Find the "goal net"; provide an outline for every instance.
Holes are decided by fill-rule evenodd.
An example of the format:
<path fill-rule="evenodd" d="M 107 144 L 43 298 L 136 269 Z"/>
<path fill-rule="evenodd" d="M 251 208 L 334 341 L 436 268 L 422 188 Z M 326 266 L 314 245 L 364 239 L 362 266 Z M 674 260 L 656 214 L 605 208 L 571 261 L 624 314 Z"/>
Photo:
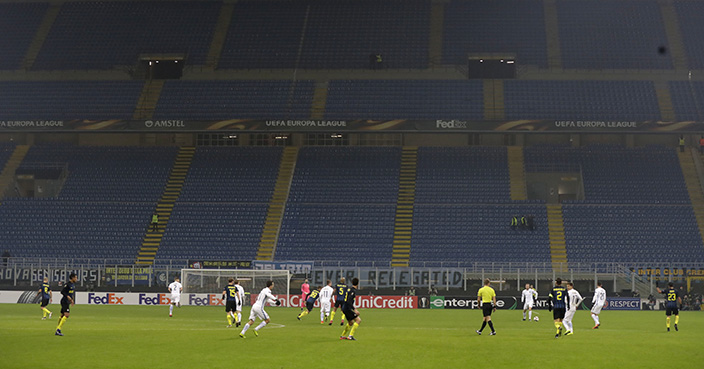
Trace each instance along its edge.
<path fill-rule="evenodd" d="M 265 287 L 268 280 L 272 280 L 274 284 L 272 291 L 274 295 L 280 298 L 285 298 L 288 302 L 290 287 L 290 272 L 287 270 L 258 270 L 236 269 L 181 269 L 181 282 L 183 286 L 183 293 L 221 293 L 223 289 L 228 283 L 228 278 L 235 278 L 244 289 L 246 294 L 245 305 L 250 305 L 249 300 L 249 294 L 257 294 Z"/>

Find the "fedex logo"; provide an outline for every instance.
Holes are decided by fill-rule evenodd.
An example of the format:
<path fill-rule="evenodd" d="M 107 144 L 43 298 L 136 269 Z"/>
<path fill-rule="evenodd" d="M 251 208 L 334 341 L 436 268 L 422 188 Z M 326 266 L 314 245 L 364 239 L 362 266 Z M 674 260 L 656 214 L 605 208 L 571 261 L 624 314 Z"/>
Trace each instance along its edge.
<path fill-rule="evenodd" d="M 154 297 L 150 297 L 145 294 L 139 294 L 139 304 L 142 305 L 167 305 L 171 303 L 171 300 L 164 294 L 158 294 Z"/>
<path fill-rule="evenodd" d="M 112 293 L 108 293 L 103 296 L 99 296 L 94 293 L 88 293 L 88 304 L 118 304 L 122 305 L 124 297 L 119 297 Z"/>
<path fill-rule="evenodd" d="M 222 298 L 218 297 L 220 295 L 213 294 L 209 294 L 204 297 L 199 297 L 194 294 L 189 294 L 189 305 L 202 306 L 224 306 L 225 302 Z"/>

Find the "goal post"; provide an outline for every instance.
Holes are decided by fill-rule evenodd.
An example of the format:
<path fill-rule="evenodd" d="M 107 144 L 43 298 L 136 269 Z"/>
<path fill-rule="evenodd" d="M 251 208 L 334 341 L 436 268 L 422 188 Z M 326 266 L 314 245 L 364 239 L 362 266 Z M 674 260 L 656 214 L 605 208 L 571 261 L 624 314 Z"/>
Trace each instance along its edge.
<path fill-rule="evenodd" d="M 244 290 L 246 295 L 253 294 L 257 294 L 265 287 L 268 280 L 272 280 L 274 284 L 272 292 L 275 296 L 289 300 L 290 282 L 290 271 L 286 270 L 262 270 L 240 269 L 181 269 L 181 282 L 183 286 L 183 293 L 221 293 L 223 289 L 228 283 L 228 278 L 234 278 L 239 281 Z M 250 305 L 247 298 L 244 305 Z"/>

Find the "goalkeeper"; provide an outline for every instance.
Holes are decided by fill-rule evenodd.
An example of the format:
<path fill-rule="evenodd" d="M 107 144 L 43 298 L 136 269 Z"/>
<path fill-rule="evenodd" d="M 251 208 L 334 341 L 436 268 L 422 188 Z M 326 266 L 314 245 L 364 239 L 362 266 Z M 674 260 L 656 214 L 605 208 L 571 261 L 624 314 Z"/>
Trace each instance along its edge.
<path fill-rule="evenodd" d="M 475 332 L 481 336 L 483 330 L 486 326 L 488 324 L 491 330 L 490 335 L 496 335 L 496 333 L 492 322 L 491 317 L 492 312 L 496 310 L 496 294 L 494 290 L 490 285 L 490 280 L 485 278 L 484 282 L 484 286 L 478 290 L 478 303 L 481 305 L 483 313 L 483 321 L 482 325 L 480 329 Z"/>
<path fill-rule="evenodd" d="M 252 306 L 248 323 L 244 327 L 239 335 L 241 338 L 245 338 L 245 334 L 251 325 L 253 325 L 256 319 L 258 318 L 263 321 L 254 329 L 255 336 L 258 336 L 258 331 L 269 323 L 270 323 L 270 319 L 263 307 L 268 303 L 275 303 L 278 307 L 282 303 L 270 292 L 274 285 L 274 281 L 268 280 L 264 289 L 262 289 L 258 296 L 256 301 Z"/>

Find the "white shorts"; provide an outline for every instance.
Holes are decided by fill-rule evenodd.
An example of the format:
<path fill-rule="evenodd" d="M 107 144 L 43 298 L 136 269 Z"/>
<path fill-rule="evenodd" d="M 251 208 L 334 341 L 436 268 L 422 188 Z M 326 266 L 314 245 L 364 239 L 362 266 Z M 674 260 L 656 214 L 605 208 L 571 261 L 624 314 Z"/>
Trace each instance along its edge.
<path fill-rule="evenodd" d="M 174 295 L 172 294 L 170 298 L 172 304 L 175 304 L 180 303 L 180 294 L 178 295 Z"/>
<path fill-rule="evenodd" d="M 328 301 L 327 303 L 321 303 L 320 306 L 320 310 L 326 313 L 330 313 L 331 309 L 331 305 Z"/>
<path fill-rule="evenodd" d="M 535 303 L 530 302 L 526 302 L 525 304 L 524 302 L 523 310 L 528 310 L 533 308 L 534 304 Z"/>
<path fill-rule="evenodd" d="M 567 310 L 563 319 L 563 321 L 566 321 L 571 322 L 576 312 L 576 308 L 574 309 L 569 309 Z"/>
<path fill-rule="evenodd" d="M 261 306 L 253 306 L 250 313 L 249 320 L 254 321 L 258 318 L 258 319 L 262 320 L 266 320 L 269 319 L 269 316 Z"/>
<path fill-rule="evenodd" d="M 592 313 L 595 314 L 599 314 L 601 311 L 604 305 L 602 304 L 600 305 L 594 305 L 591 310 Z"/>

